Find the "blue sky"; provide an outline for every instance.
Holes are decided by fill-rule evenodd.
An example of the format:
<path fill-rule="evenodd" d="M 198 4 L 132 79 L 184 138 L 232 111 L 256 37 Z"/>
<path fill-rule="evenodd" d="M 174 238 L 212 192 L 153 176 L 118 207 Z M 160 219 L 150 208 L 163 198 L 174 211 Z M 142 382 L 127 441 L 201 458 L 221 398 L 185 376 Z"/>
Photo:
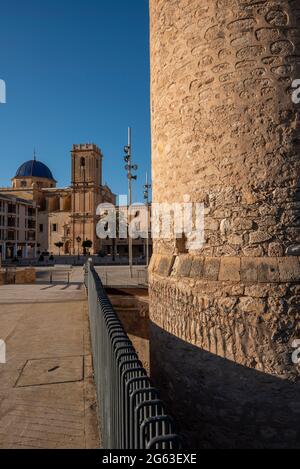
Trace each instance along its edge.
<path fill-rule="evenodd" d="M 104 153 L 104 179 L 116 193 L 127 193 L 127 182 L 123 158 L 123 148 L 127 141 L 127 127 L 132 125 L 134 162 L 139 164 L 138 180 L 135 184 L 134 199 L 141 200 L 146 170 L 150 171 L 150 129 L 148 0 L 6 0 L 1 2 L 0 44 L 1 48 L 0 79 L 5 80 L 7 88 L 7 104 L 0 106 L 0 145 L 1 163 L 0 186 L 7 186 L 19 165 L 32 157 L 34 146 L 37 153 L 37 158 L 49 166 L 61 186 L 68 185 L 70 181 L 70 151 L 73 143 L 97 143 Z"/>

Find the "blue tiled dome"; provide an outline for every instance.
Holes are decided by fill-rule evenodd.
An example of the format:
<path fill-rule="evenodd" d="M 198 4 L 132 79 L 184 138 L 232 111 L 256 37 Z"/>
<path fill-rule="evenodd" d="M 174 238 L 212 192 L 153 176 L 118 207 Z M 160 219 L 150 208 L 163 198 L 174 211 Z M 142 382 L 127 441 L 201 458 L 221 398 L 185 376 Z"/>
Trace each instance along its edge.
<path fill-rule="evenodd" d="M 54 180 L 54 178 L 51 171 L 50 170 L 46 165 L 39 161 L 34 160 L 30 160 L 21 165 L 17 171 L 15 177 L 31 177 L 44 178 L 52 180 Z"/>

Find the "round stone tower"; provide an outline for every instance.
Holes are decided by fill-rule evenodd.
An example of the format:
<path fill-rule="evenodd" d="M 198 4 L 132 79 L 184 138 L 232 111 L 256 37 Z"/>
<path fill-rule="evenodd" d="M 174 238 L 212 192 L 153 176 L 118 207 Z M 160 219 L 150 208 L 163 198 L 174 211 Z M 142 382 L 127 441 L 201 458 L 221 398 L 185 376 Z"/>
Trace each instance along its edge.
<path fill-rule="evenodd" d="M 300 224 L 300 97 L 295 80 L 300 80 L 300 6 L 298 0 L 150 0 L 151 32 L 151 79 L 153 186 L 154 203 L 183 203 L 188 195 L 191 203 L 204 203 L 205 243 L 201 248 L 195 248 L 184 239 L 157 239 L 150 269 L 151 323 L 151 365 L 153 378 L 162 390 L 187 441 L 193 447 L 299 447 L 299 368 L 297 349 L 300 345 Z"/>

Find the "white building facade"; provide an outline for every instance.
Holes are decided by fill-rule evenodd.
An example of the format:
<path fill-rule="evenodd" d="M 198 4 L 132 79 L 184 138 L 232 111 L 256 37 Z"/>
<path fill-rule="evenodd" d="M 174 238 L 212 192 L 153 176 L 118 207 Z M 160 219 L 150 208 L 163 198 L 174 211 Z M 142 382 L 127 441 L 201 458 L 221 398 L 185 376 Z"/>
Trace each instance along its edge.
<path fill-rule="evenodd" d="M 30 201 L 9 195 L 0 194 L 0 259 L 5 260 L 8 258 L 31 258 L 36 256 L 37 250 L 37 207 L 35 202 Z"/>

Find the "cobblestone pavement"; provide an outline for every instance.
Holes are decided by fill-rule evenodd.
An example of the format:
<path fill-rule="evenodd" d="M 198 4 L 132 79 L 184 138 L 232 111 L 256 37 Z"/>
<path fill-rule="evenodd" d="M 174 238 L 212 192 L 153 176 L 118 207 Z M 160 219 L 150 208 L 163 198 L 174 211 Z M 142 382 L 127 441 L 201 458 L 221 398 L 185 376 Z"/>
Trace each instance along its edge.
<path fill-rule="evenodd" d="M 84 289 L 80 281 L 80 275 L 77 271 L 77 279 L 72 278 L 70 286 L 65 284 L 22 286 L 0 286 L 0 338 L 6 342 L 6 364 L 0 364 L 0 448 L 96 448 L 100 446 L 97 426 L 95 389 L 92 377 L 92 366 L 87 309 Z"/>

